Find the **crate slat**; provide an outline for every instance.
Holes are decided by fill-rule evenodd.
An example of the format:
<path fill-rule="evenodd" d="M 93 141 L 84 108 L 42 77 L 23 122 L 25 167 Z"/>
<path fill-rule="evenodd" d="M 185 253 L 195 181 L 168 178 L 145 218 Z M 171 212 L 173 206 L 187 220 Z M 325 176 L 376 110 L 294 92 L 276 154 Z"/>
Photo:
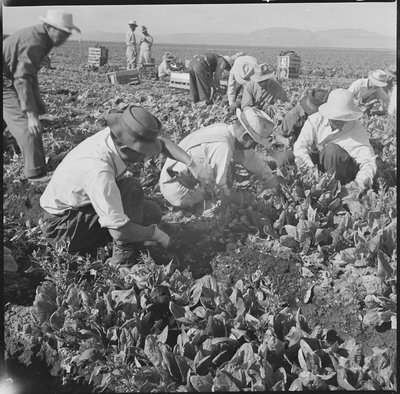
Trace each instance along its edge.
<path fill-rule="evenodd" d="M 134 70 L 124 70 L 107 73 L 107 77 L 110 83 L 117 84 L 115 85 L 128 84 L 136 84 L 140 83 L 140 79 L 138 70 L 136 69 L 132 69 Z"/>
<path fill-rule="evenodd" d="M 169 85 L 169 87 L 173 88 L 189 90 L 190 89 L 189 84 L 189 74 L 187 73 L 171 73 Z"/>

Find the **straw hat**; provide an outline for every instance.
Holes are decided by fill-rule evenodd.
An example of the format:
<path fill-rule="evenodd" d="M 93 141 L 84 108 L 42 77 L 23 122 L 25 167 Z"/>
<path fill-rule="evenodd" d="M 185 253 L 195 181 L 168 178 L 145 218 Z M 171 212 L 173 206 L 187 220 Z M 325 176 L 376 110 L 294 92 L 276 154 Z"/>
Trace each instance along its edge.
<path fill-rule="evenodd" d="M 386 74 L 391 78 L 396 78 L 397 76 L 396 64 L 393 64 L 389 66 L 385 71 Z"/>
<path fill-rule="evenodd" d="M 329 92 L 327 90 L 319 89 L 312 89 L 314 90 L 310 94 L 306 95 L 300 100 L 300 104 L 303 109 L 306 113 L 308 115 L 310 115 L 318 111 L 319 106 L 326 102 L 328 97 Z"/>
<path fill-rule="evenodd" d="M 238 83 L 242 85 L 246 84 L 254 73 L 254 66 L 250 64 L 244 64 L 235 74 L 235 78 Z"/>
<path fill-rule="evenodd" d="M 334 120 L 350 121 L 358 119 L 363 115 L 363 112 L 358 109 L 355 104 L 353 95 L 349 90 L 340 88 L 341 89 L 336 89 L 331 92 L 328 97 L 327 102 L 319 106 L 318 110 L 324 117 L 329 119 Z"/>
<path fill-rule="evenodd" d="M 137 21 L 132 20 L 128 22 L 128 25 L 131 25 L 138 26 L 136 22 Z"/>
<path fill-rule="evenodd" d="M 387 74 L 382 70 L 376 70 L 370 72 L 368 78 L 373 85 L 379 87 L 383 87 L 387 86 Z"/>
<path fill-rule="evenodd" d="M 256 108 L 252 107 L 248 107 L 242 111 L 238 108 L 236 112 L 237 117 L 244 128 L 257 143 L 267 147 L 270 145 L 268 138 L 272 133 L 276 125 L 268 115 L 264 112 Z"/>
<path fill-rule="evenodd" d="M 125 145 L 129 148 L 135 151 L 146 154 L 151 154 L 162 151 L 160 142 L 157 138 L 162 127 L 160 121 L 148 111 L 134 105 L 129 105 L 122 114 L 120 113 L 112 113 L 107 116 L 107 123 L 116 139 L 121 143 Z"/>
<path fill-rule="evenodd" d="M 81 30 L 73 24 L 72 14 L 66 12 L 62 10 L 52 9 L 54 10 L 47 10 L 47 14 L 46 17 L 37 17 L 40 21 L 49 25 L 57 29 L 70 33 L 76 32 L 80 34 Z"/>
<path fill-rule="evenodd" d="M 173 59 L 173 55 L 172 57 L 171 53 L 167 52 L 163 55 L 163 59 L 167 61 L 167 62 L 171 62 Z"/>
<path fill-rule="evenodd" d="M 264 63 L 265 64 L 260 64 L 255 66 L 254 69 L 254 73 L 251 77 L 251 79 L 257 81 L 255 82 L 260 82 L 274 77 L 275 75 L 274 70 L 270 68 L 269 68 L 268 64 Z"/>

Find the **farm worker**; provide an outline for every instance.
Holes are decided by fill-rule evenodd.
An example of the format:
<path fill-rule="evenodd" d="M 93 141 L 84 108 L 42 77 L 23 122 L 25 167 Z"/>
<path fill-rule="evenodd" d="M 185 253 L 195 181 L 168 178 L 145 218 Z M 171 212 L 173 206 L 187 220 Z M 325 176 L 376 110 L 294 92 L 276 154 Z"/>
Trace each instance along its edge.
<path fill-rule="evenodd" d="M 327 101 L 329 91 L 321 89 L 314 89 L 308 94 L 304 95 L 298 103 L 290 110 L 286 114 L 282 120 L 281 124 L 278 128 L 275 138 L 276 142 L 280 143 L 286 146 L 290 146 L 296 141 L 301 130 L 308 117 L 318 111 L 319 106 Z"/>
<path fill-rule="evenodd" d="M 386 67 L 385 72 L 387 76 L 387 86 L 383 88 L 386 93 L 390 94 L 395 83 L 397 79 L 397 77 L 396 64 L 392 64 L 394 65 L 390 65 L 387 69 Z"/>
<path fill-rule="evenodd" d="M 390 65 L 385 71 L 385 72 L 388 76 L 387 82 L 388 84 L 386 88 L 390 98 L 389 103 L 388 110 L 388 114 L 395 117 L 397 112 L 397 78 L 396 65 L 394 64 L 395 65 Z"/>
<path fill-rule="evenodd" d="M 242 88 L 242 86 L 246 84 L 254 73 L 254 67 L 258 64 L 257 59 L 251 56 L 243 56 L 239 56 L 234 62 L 229 74 L 227 90 L 227 95 L 229 107 L 229 112 L 234 115 L 236 109 L 240 107 L 240 100 L 237 101 L 238 96 Z"/>
<path fill-rule="evenodd" d="M 33 26 L 17 31 L 3 40 L 3 118 L 7 124 L 12 134 L 16 139 L 23 156 L 25 176 L 32 182 L 47 182 L 49 178 L 46 167 L 45 156 L 42 139 L 42 126 L 38 115 L 45 113 L 45 104 L 40 95 L 38 79 L 38 73 L 42 67 L 42 63 L 53 47 L 59 46 L 66 41 L 72 32 L 81 32 L 73 23 L 72 14 L 59 10 L 47 10 L 47 17 L 38 17 L 43 24 Z"/>
<path fill-rule="evenodd" d="M 140 38 L 140 50 L 138 63 L 140 65 L 153 62 L 152 61 L 151 56 L 151 47 L 153 43 L 153 38 L 148 32 L 147 28 L 144 26 L 142 26 L 142 35 Z"/>
<path fill-rule="evenodd" d="M 162 60 L 158 68 L 158 76 L 160 79 L 170 75 L 171 73 L 171 69 L 170 65 L 173 58 L 171 54 L 168 52 L 167 52 L 163 55 Z"/>
<path fill-rule="evenodd" d="M 134 32 L 135 30 L 138 25 L 137 25 L 136 21 L 132 20 L 128 22 L 129 28 L 129 29 L 126 34 L 126 50 L 127 66 L 127 70 L 128 70 L 136 68 L 137 59 L 136 42 L 136 38 Z"/>
<path fill-rule="evenodd" d="M 243 86 L 243 93 L 241 101 L 241 106 L 242 110 L 248 107 L 255 107 L 267 113 L 272 118 L 274 115 L 269 106 L 273 104 L 278 100 L 285 103 L 288 99 L 285 91 L 279 82 L 275 78 L 275 72 L 265 64 L 261 64 L 254 67 L 254 73 L 248 82 Z"/>
<path fill-rule="evenodd" d="M 52 178 L 40 199 L 40 205 L 46 211 L 43 233 L 50 244 L 69 242 L 68 249 L 70 253 L 94 253 L 97 247 L 105 245 L 113 239 L 113 254 L 109 263 L 116 266 L 127 263 L 131 260 L 144 241 L 154 241 L 166 249 L 170 242 L 169 236 L 158 227 L 161 217 L 161 209 L 156 203 L 144 199 L 143 192 L 140 181 L 127 172 L 129 164 L 143 161 L 145 157 L 150 157 L 163 152 L 168 156 L 184 163 L 194 176 L 200 180 L 210 178 L 210 168 L 198 159 L 192 157 L 172 142 L 159 136 L 161 122 L 148 111 L 134 105 L 130 105 L 121 113 L 110 113 L 107 118 L 107 127 L 86 139 L 69 152 L 56 169 Z"/>
<path fill-rule="evenodd" d="M 196 54 L 189 64 L 189 83 L 191 99 L 194 104 L 200 101 L 205 101 L 207 105 L 212 103 L 213 93 L 217 91 L 220 87 L 220 80 L 224 70 L 230 70 L 232 62 L 231 57 L 212 53 Z"/>
<path fill-rule="evenodd" d="M 237 110 L 238 120 L 231 124 L 218 123 L 200 129 L 186 136 L 178 145 L 191 156 L 209 163 L 213 171 L 212 186 L 218 194 L 229 196 L 230 190 L 227 184 L 227 177 L 232 162 L 241 164 L 249 171 L 259 177 L 263 182 L 266 188 L 273 188 L 277 183 L 276 179 L 271 170 L 261 157 L 253 150 L 257 144 L 267 147 L 269 144 L 268 139 L 275 126 L 271 119 L 262 111 L 255 108 L 248 108 L 243 111 Z M 207 199 L 207 189 L 202 185 L 196 186 L 196 180 L 191 178 L 186 165 L 171 159 L 167 159 L 161 171 L 160 180 L 160 190 L 166 200 L 172 205 L 181 208 L 194 205 Z"/>
<path fill-rule="evenodd" d="M 302 129 L 298 138 L 294 144 L 293 153 L 298 168 L 312 168 L 316 166 L 323 172 L 335 173 L 335 178 L 342 183 L 354 188 L 362 190 L 371 186 L 377 169 L 374 151 L 370 143 L 368 133 L 359 120 L 364 113 L 356 107 L 351 92 L 345 89 L 335 89 L 329 95 L 326 103 L 319 106 L 318 112 L 309 116 Z"/>
<path fill-rule="evenodd" d="M 387 93 L 383 90 L 383 87 L 387 86 L 387 74 L 382 70 L 376 70 L 370 72 L 367 78 L 362 78 L 354 81 L 348 89 L 353 95 L 357 106 L 369 104 L 375 99 L 379 99 L 383 101 L 383 105 L 386 110 L 389 103 L 389 97 Z"/>

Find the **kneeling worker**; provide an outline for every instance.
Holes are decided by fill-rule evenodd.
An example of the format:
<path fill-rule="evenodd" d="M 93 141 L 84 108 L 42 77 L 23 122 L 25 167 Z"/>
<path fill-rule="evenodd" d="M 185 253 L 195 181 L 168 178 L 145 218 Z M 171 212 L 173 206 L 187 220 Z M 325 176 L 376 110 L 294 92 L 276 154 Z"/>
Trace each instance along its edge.
<path fill-rule="evenodd" d="M 177 145 L 185 150 L 189 155 L 210 164 L 213 171 L 213 176 L 211 183 L 219 193 L 229 197 L 230 192 L 227 182 L 228 169 L 232 161 L 241 164 L 250 172 L 261 178 L 266 188 L 273 188 L 277 183 L 276 179 L 270 168 L 254 150 L 256 145 L 260 144 L 266 147 L 270 145 L 268 139 L 275 126 L 272 120 L 261 110 L 254 108 L 248 108 L 243 111 L 237 110 L 238 120 L 230 125 L 219 123 L 202 128 L 188 135 Z M 181 182 L 176 174 L 187 174 L 187 165 L 168 158 L 162 169 L 160 177 L 160 190 L 166 200 L 174 206 L 182 208 L 194 205 L 206 199 L 207 191 L 202 185 L 196 187 L 196 181 L 190 182 L 189 174 L 185 178 L 185 182 Z"/>
<path fill-rule="evenodd" d="M 144 199 L 141 183 L 127 172 L 127 166 L 131 163 L 143 161 L 146 156 L 153 156 L 163 152 L 169 157 L 182 162 L 196 178 L 202 180 L 210 176 L 210 169 L 198 160 L 192 158 L 184 151 L 172 142 L 158 136 L 161 129 L 161 122 L 148 111 L 130 104 L 123 113 L 109 114 L 107 120 L 108 126 L 82 142 L 71 151 L 57 167 L 51 180 L 40 199 L 40 205 L 46 212 L 44 230 L 44 235 L 51 244 L 69 242 L 68 252 L 73 253 L 94 253 L 99 246 L 104 246 L 113 239 L 113 254 L 109 264 L 116 266 L 131 262 L 137 252 L 138 244 L 147 241 L 154 241 L 164 247 L 169 246 L 170 237 L 158 227 L 162 214 L 160 207 L 156 203 Z"/>

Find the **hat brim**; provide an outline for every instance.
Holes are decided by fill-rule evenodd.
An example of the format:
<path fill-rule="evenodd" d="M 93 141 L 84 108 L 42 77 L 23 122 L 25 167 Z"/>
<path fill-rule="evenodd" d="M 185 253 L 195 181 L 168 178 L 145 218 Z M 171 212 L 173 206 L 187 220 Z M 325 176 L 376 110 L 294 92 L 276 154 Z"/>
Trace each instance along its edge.
<path fill-rule="evenodd" d="M 339 112 L 329 107 L 328 103 L 324 103 L 319 107 L 318 112 L 320 112 L 325 118 L 333 120 L 349 121 L 356 120 L 362 117 L 363 113 L 362 111 L 357 111 Z"/>
<path fill-rule="evenodd" d="M 383 82 L 376 79 L 372 76 L 370 75 L 368 78 L 373 84 L 374 85 L 378 87 L 383 87 L 387 86 L 387 82 Z"/>
<path fill-rule="evenodd" d="M 260 76 L 256 76 L 254 73 L 253 76 L 252 75 L 251 80 L 253 80 L 257 82 L 260 82 L 265 81 L 265 80 L 274 78 L 275 74 L 274 72 Z"/>
<path fill-rule="evenodd" d="M 128 23 L 129 26 L 136 26 L 136 27 L 139 25 L 132 23 Z"/>
<path fill-rule="evenodd" d="M 251 129 L 248 128 L 241 118 L 242 112 L 240 108 L 237 108 L 236 113 L 236 115 L 241 124 L 249 135 L 259 144 L 264 146 L 268 148 L 271 145 L 268 139 L 269 138 L 264 138 L 260 136 Z M 273 123 L 272 119 L 269 118 L 267 114 L 263 115 L 263 116 L 272 123 Z"/>
<path fill-rule="evenodd" d="M 67 26 L 60 26 L 51 21 L 44 17 L 38 17 L 38 19 L 42 22 L 47 24 L 55 28 L 66 32 L 71 34 L 71 33 L 75 32 L 77 33 L 81 33 L 81 30 L 77 27 L 75 25 Z"/>
<path fill-rule="evenodd" d="M 153 142 L 147 142 L 147 141 L 130 138 L 126 138 L 125 141 L 119 141 L 125 144 L 129 148 L 137 152 L 142 153 L 148 155 L 155 155 L 160 153 L 162 148 L 160 140 L 158 138 Z M 113 113 L 107 115 L 107 124 L 111 130 L 117 139 L 119 135 L 125 135 L 125 127 L 128 128 L 123 118 L 123 113 Z"/>

